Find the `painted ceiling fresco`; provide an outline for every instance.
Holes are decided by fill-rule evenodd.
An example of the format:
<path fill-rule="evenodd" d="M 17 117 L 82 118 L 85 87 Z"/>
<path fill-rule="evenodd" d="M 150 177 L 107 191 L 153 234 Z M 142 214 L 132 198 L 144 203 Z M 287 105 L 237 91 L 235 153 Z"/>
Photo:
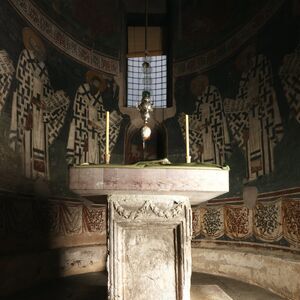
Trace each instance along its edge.
<path fill-rule="evenodd" d="M 266 0 L 262 1 L 258 0 L 226 0 L 222 1 L 214 0 L 183 0 L 170 3 L 179 9 L 178 17 L 176 23 L 181 25 L 179 29 L 178 43 L 175 52 L 177 58 L 184 57 L 195 54 L 218 45 L 251 20 L 263 6 L 270 2 Z M 69 33 L 87 45 L 104 53 L 115 57 L 120 55 L 119 51 L 121 47 L 121 37 L 122 11 L 126 10 L 129 11 L 143 12 L 144 8 L 144 1 L 138 1 L 104 0 L 31 0 L 61 27 Z M 150 1 L 152 11 L 157 14 L 161 9 L 157 2 L 153 3 Z M 159 11 L 157 11 L 153 8 L 154 4 L 158 7 Z"/>
<path fill-rule="evenodd" d="M 226 0 L 222 1 L 214 0 L 182 0 L 180 11 L 181 23 L 181 28 L 179 28 L 178 44 L 176 56 L 181 57 L 198 53 L 216 46 L 225 40 L 235 32 L 250 21 L 257 13 L 260 9 L 266 5 L 269 1 L 251 0 Z"/>
<path fill-rule="evenodd" d="M 79 0 L 32 0 L 41 10 L 67 32 L 85 44 L 104 53 L 115 57 L 119 55 L 120 43 L 120 36 L 121 16 L 119 7 L 119 1 L 103 0 L 87 0 L 83 1 Z"/>

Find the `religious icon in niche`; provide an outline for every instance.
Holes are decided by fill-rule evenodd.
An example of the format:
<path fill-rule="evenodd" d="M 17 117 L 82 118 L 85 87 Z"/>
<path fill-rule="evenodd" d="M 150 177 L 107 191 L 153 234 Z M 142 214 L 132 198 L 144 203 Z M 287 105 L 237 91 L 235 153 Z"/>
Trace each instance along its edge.
<path fill-rule="evenodd" d="M 295 117 L 300 124 L 300 43 L 293 53 L 286 55 L 283 60 L 283 63 L 280 69 L 279 74 L 282 84 L 291 112 L 291 116 Z"/>
<path fill-rule="evenodd" d="M 244 64 L 244 69 L 240 79 L 238 94 L 235 99 L 225 99 L 224 104 L 224 108 L 232 136 L 244 152 L 247 163 L 247 180 L 254 180 L 259 176 L 271 173 L 274 169 L 274 147 L 282 139 L 283 130 L 276 96 L 272 80 L 272 69 L 270 61 L 262 54 L 257 55 L 249 52 L 247 56 L 248 64 Z"/>
<path fill-rule="evenodd" d="M 189 129 L 190 135 L 190 152 L 193 162 L 213 163 L 223 165 L 225 162 L 225 152 L 230 151 L 230 144 L 226 121 L 223 109 L 222 100 L 219 90 L 214 86 L 209 84 L 209 80 L 207 76 L 203 75 L 199 75 L 192 79 L 190 86 L 192 95 L 196 98 L 196 109 L 190 117 Z M 185 123 L 184 114 L 180 114 L 179 121 L 182 133 L 185 139 Z"/>
<path fill-rule="evenodd" d="M 46 50 L 44 44 L 37 34 L 29 28 L 23 28 L 23 40 L 25 48 L 21 53 L 19 57 L 16 73 L 17 86 L 13 94 L 12 112 L 10 136 L 10 144 L 13 150 L 17 151 L 21 155 L 23 172 L 26 177 L 34 179 L 39 177 L 44 178 L 49 178 L 48 153 L 48 149 L 58 134 L 64 122 L 65 117 L 69 104 L 69 99 L 62 90 L 54 92 L 51 86 L 46 65 L 45 66 Z"/>
<path fill-rule="evenodd" d="M 67 160 L 68 164 L 74 164 L 78 165 L 83 163 L 98 164 L 104 162 L 105 146 L 105 110 L 103 102 L 103 96 L 108 90 L 112 97 L 111 101 L 113 101 L 114 95 L 112 94 L 118 90 L 114 85 L 117 83 L 104 78 L 103 75 L 97 72 L 91 70 L 86 73 L 86 82 L 79 86 L 75 98 L 73 106 L 73 118 L 70 126 L 67 150 Z M 110 112 L 110 127 L 109 131 L 110 139 L 110 146 L 111 152 L 116 142 L 119 134 L 122 117 L 115 109 L 114 111 Z"/>
<path fill-rule="evenodd" d="M 6 101 L 10 88 L 13 77 L 15 71 L 12 60 L 10 58 L 8 54 L 5 50 L 0 50 L 0 115 Z"/>

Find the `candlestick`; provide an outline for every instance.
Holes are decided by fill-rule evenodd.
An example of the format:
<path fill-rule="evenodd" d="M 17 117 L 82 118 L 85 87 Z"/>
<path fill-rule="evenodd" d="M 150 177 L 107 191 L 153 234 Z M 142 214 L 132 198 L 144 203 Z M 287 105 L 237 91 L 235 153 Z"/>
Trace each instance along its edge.
<path fill-rule="evenodd" d="M 110 121 L 109 111 L 106 111 L 106 143 L 105 160 L 106 164 L 109 164 L 110 160 L 109 143 L 109 119 Z"/>
<path fill-rule="evenodd" d="M 189 145 L 189 116 L 187 115 L 185 115 L 186 131 L 186 163 L 191 163 L 191 159 Z"/>

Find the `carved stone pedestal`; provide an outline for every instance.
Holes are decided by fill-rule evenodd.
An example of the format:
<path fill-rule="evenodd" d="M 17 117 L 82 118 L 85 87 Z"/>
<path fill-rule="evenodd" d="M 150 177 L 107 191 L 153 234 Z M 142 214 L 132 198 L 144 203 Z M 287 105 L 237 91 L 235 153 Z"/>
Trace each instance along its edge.
<path fill-rule="evenodd" d="M 191 255 L 191 243 L 192 225 L 189 198 L 184 196 L 148 195 L 108 195 L 108 202 L 109 251 L 108 264 L 109 281 L 109 300 L 190 300 Z"/>
<path fill-rule="evenodd" d="M 190 204 L 195 205 L 220 195 L 228 191 L 228 168 L 193 164 L 180 166 L 173 165 L 161 166 L 118 166 L 110 165 L 70 167 L 69 187 L 72 191 L 87 198 L 95 199 L 102 194 L 108 197 L 108 215 L 109 259 L 108 263 L 109 283 L 109 300 L 190 300 L 191 252 L 191 213 Z"/>

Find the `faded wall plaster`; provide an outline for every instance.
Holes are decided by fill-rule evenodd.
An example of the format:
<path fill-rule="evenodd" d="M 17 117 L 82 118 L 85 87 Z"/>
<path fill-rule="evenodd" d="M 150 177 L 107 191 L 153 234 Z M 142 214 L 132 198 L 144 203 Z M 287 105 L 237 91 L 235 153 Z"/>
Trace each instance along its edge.
<path fill-rule="evenodd" d="M 228 245 L 224 246 L 217 245 L 212 243 L 192 248 L 193 272 L 201 272 L 228 277 L 254 284 L 269 290 L 289 299 L 300 300 L 300 287 L 299 280 L 300 264 L 299 255 L 294 255 L 274 250 L 260 250 L 251 246 L 249 247 L 244 246 L 240 248 Z"/>

